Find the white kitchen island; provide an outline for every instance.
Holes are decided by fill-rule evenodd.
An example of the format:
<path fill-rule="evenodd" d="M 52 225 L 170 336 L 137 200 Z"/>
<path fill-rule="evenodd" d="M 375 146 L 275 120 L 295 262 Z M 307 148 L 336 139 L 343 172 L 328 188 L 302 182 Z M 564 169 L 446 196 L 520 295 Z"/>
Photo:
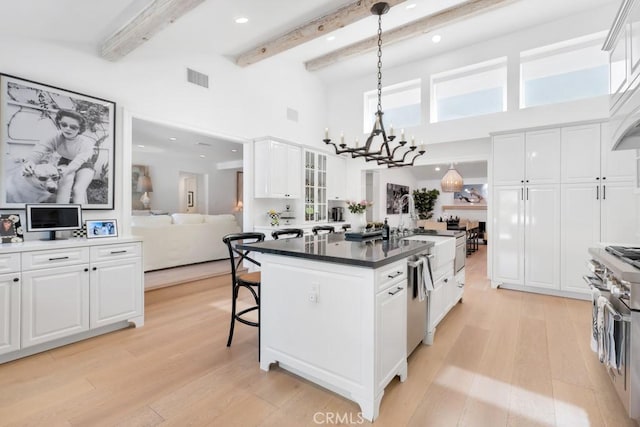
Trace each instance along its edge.
<path fill-rule="evenodd" d="M 281 367 L 360 404 L 363 418 L 372 421 L 378 416 L 380 404 L 386 386 L 397 374 L 403 382 L 407 375 L 406 332 L 406 258 L 417 253 L 428 251 L 433 244 L 429 242 L 395 240 L 359 242 L 346 241 L 340 233 L 264 242 L 244 246 L 260 253 L 258 257 L 261 263 L 260 356 L 261 369 L 268 371 L 271 364 L 278 362 Z"/>

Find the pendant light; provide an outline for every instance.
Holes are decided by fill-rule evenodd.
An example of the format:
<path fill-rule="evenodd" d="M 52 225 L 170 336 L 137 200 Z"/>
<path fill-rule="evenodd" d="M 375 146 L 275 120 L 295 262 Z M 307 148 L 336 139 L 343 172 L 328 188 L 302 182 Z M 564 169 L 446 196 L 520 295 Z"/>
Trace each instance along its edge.
<path fill-rule="evenodd" d="M 413 137 L 410 147 L 404 137 L 404 129 L 401 133 L 400 141 L 394 147 L 392 144 L 396 137 L 393 133 L 393 127 L 391 126 L 387 135 L 383 122 L 383 113 L 381 105 L 382 83 L 382 15 L 387 13 L 390 8 L 389 3 L 381 2 L 374 4 L 371 8 L 372 15 L 378 15 L 377 90 L 377 108 L 375 121 L 373 128 L 364 145 L 360 147 L 356 138 L 355 147 L 349 147 L 344 141 L 344 135 L 340 139 L 340 144 L 333 143 L 329 137 L 329 129 L 325 129 L 323 142 L 334 147 L 336 154 L 348 153 L 353 158 L 364 158 L 367 162 L 374 161 L 379 165 L 385 165 L 389 168 L 408 166 L 413 166 L 415 159 L 426 152 L 424 144 L 416 146 Z M 374 139 L 381 139 L 381 143 L 376 150 L 373 146 Z"/>
<path fill-rule="evenodd" d="M 442 192 L 458 192 L 462 191 L 463 187 L 463 179 L 459 172 L 454 167 L 452 162 L 448 170 L 441 180 L 441 186 Z"/>

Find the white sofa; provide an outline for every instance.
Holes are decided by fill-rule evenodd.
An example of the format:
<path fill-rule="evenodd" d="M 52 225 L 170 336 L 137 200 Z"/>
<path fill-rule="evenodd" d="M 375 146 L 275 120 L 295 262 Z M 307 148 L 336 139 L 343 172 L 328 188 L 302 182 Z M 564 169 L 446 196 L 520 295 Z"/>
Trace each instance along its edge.
<path fill-rule="evenodd" d="M 228 250 L 221 238 L 227 234 L 241 232 L 240 226 L 233 215 L 172 214 L 170 215 L 132 216 L 132 223 L 131 234 L 143 238 L 143 248 L 144 272 L 148 271 L 220 259 L 229 258 Z"/>

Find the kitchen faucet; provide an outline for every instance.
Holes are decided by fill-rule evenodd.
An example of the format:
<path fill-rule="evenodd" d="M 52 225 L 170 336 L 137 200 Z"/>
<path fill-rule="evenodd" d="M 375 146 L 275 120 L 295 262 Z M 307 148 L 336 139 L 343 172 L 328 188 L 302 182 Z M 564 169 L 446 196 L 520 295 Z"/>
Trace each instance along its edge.
<path fill-rule="evenodd" d="M 402 233 L 403 231 L 408 230 L 404 228 L 403 215 L 403 208 L 406 200 L 408 203 L 408 208 L 410 220 L 411 223 L 416 220 L 414 200 L 411 194 L 406 193 L 399 199 L 400 213 L 398 228 L 398 232 Z"/>

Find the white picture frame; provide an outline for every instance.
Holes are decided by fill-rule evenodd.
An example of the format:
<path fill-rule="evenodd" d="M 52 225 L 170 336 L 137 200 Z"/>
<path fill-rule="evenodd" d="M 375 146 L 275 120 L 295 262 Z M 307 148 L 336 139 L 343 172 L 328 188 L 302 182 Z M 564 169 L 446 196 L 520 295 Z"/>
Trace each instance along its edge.
<path fill-rule="evenodd" d="M 85 223 L 87 239 L 116 237 L 118 236 L 117 221 L 114 219 L 100 219 L 96 220 L 86 220 Z"/>

